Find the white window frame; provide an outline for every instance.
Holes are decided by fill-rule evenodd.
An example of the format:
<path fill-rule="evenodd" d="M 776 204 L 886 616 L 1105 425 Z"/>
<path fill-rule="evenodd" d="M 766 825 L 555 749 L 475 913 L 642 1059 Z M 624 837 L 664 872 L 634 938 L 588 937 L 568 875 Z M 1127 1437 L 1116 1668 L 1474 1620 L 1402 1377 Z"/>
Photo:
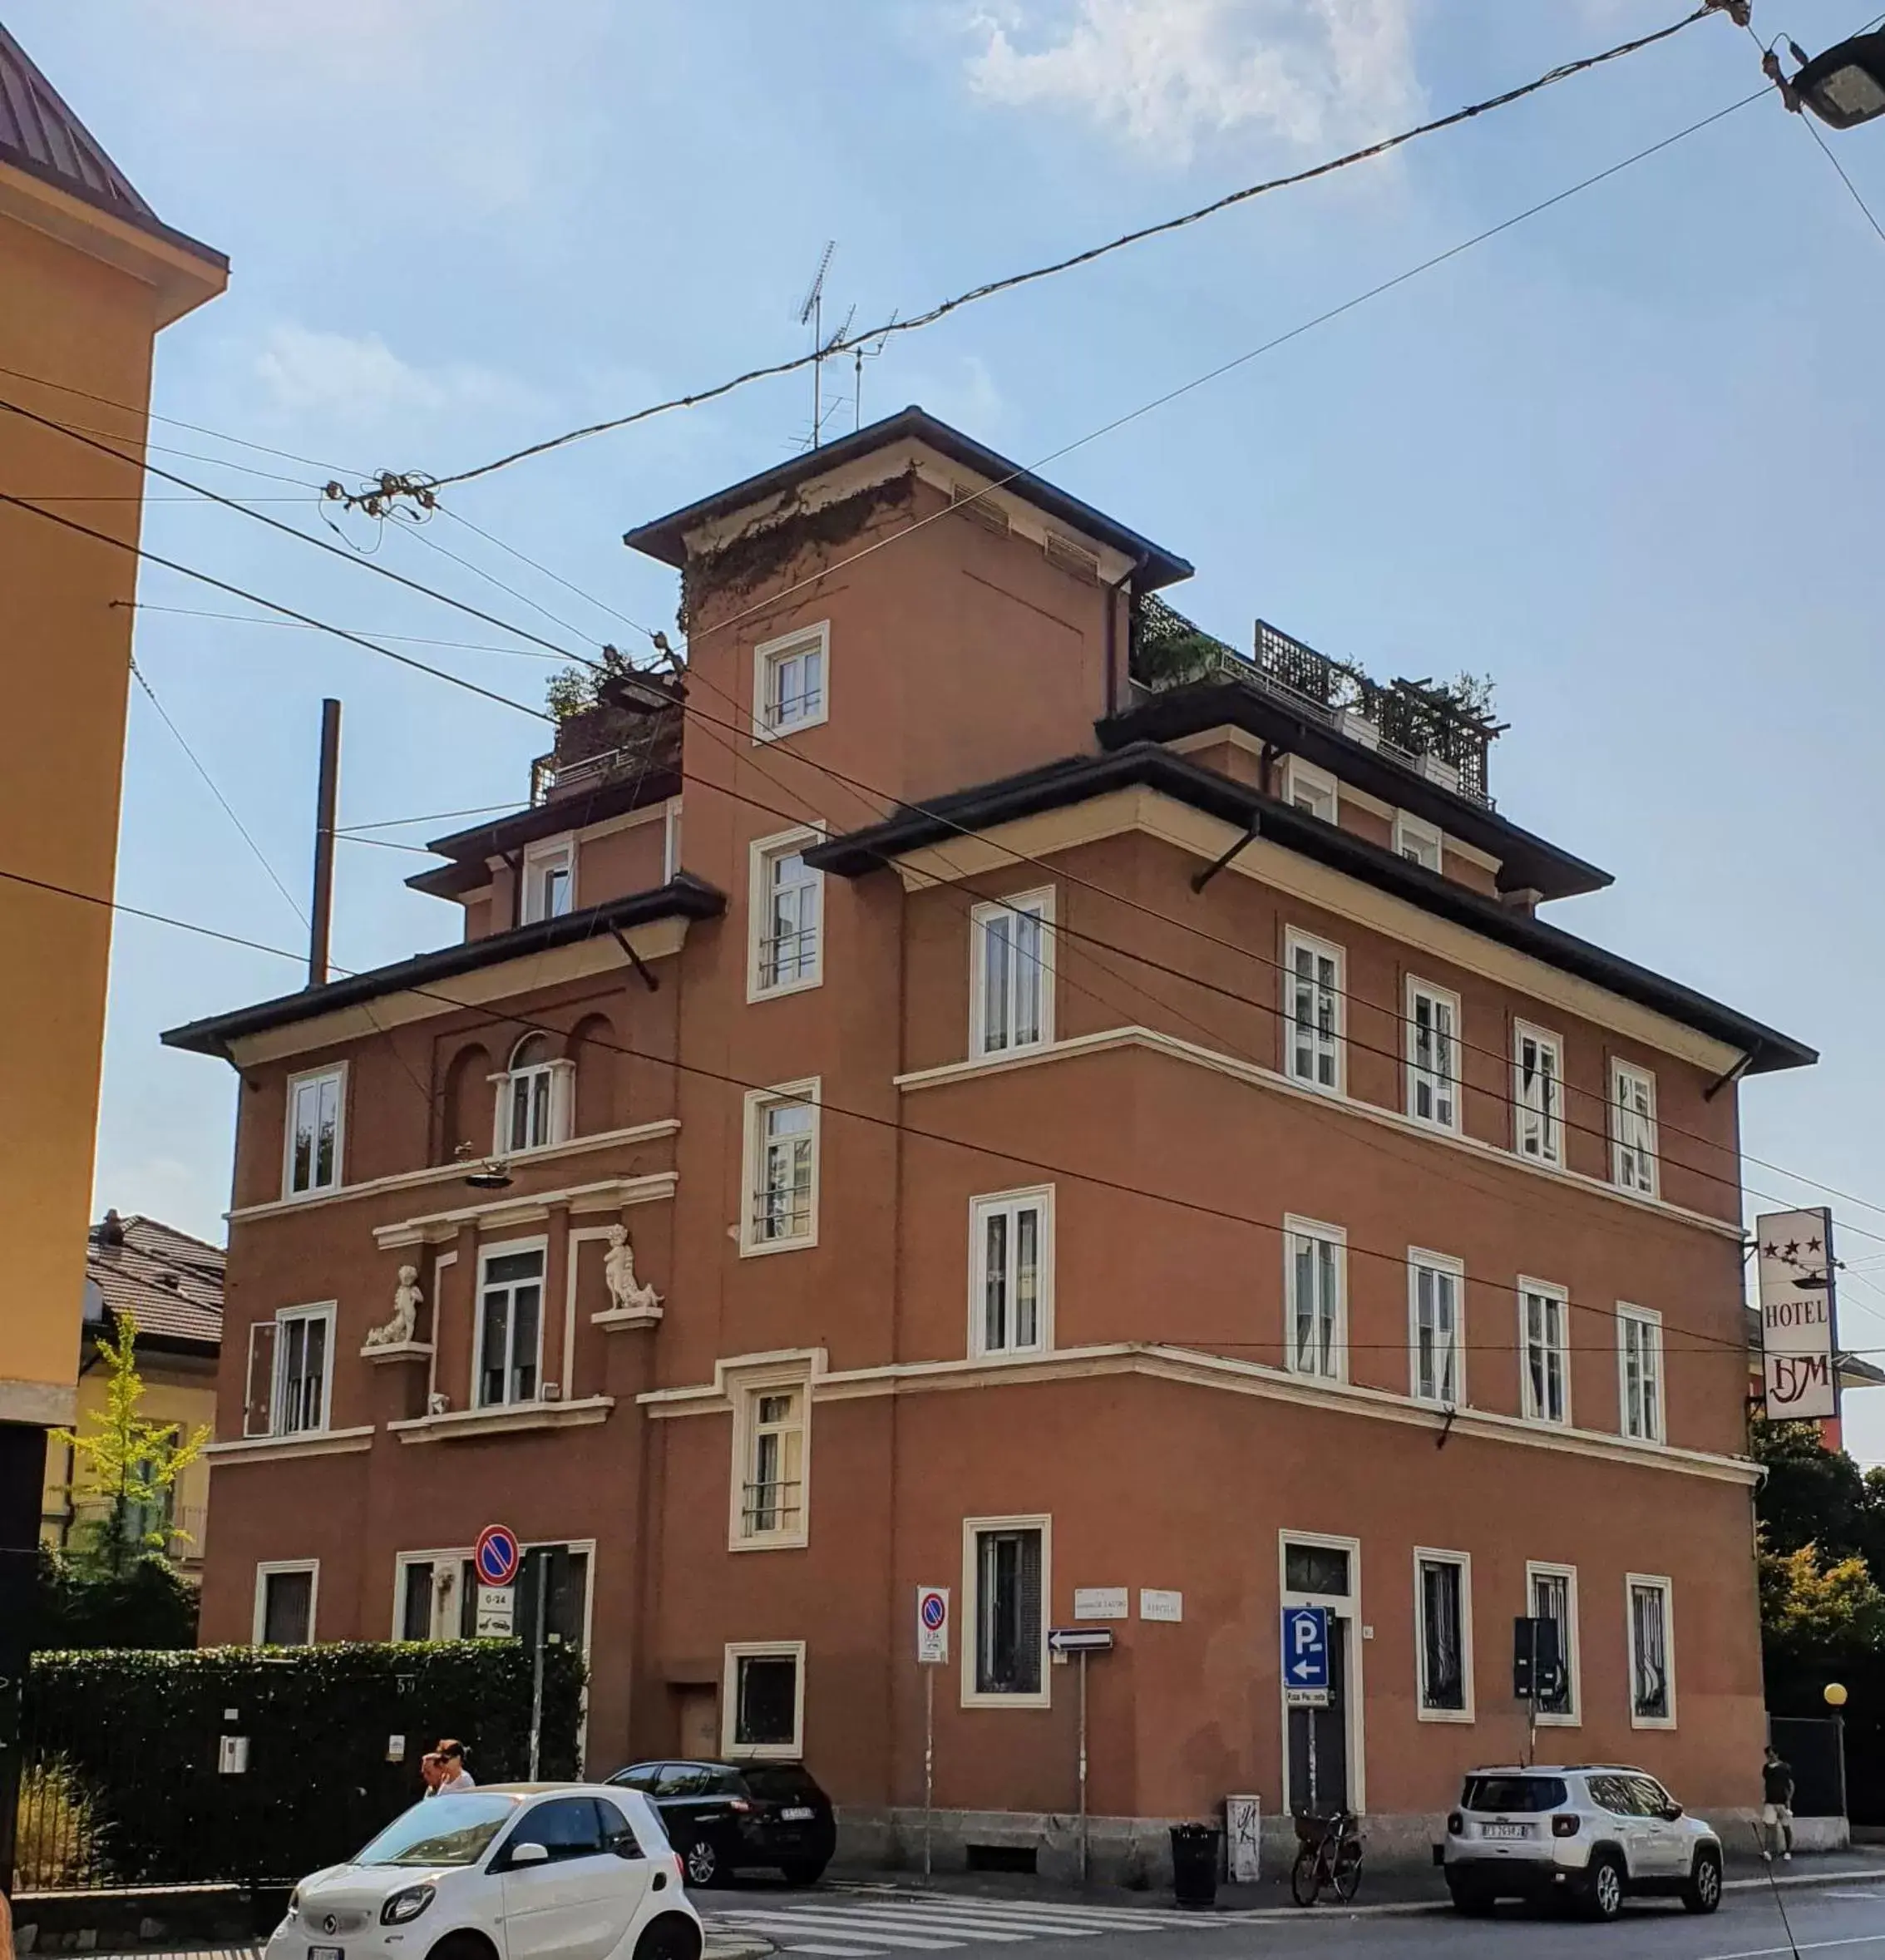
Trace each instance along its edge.
<path fill-rule="evenodd" d="M 1456 1135 L 1463 1131 L 1462 1012 L 1459 995 L 1409 975 L 1405 984 L 1406 1114 L 1414 1122 Z M 1436 1010 L 1444 1010 L 1451 1022 L 1445 1039 L 1448 1070 L 1445 1074 L 1419 1060 L 1419 1032 L 1416 1011 L 1423 1000 Z M 1419 1089 L 1429 1089 L 1435 1113 L 1423 1116 L 1419 1110 Z M 1429 1023 L 1437 1028 L 1438 1015 Z"/>
<path fill-rule="evenodd" d="M 1471 1557 L 1469 1553 L 1418 1545 L 1414 1548 L 1415 1698 L 1417 1720 L 1430 1722 L 1472 1725 L 1476 1720 Z M 1423 1567 L 1430 1564 L 1447 1564 L 1459 1572 L 1461 1669 L 1463 1706 L 1458 1709 L 1431 1708 L 1425 1702 L 1426 1619 Z"/>
<path fill-rule="evenodd" d="M 1618 1187 L 1654 1200 L 1659 1196 L 1660 1173 L 1656 1078 L 1653 1072 L 1613 1056 L 1610 1066 L 1612 1181 Z M 1638 1110 L 1633 1094 L 1626 1103 L 1626 1092 L 1641 1091 L 1647 1110 Z"/>
<path fill-rule="evenodd" d="M 796 1760 L 803 1755 L 806 1655 L 807 1643 L 802 1641 L 731 1642 L 725 1644 L 722 1694 L 722 1754 L 729 1760 Z M 795 1696 L 792 1738 L 787 1744 L 742 1744 L 737 1739 L 738 1709 L 738 1663 L 742 1659 L 789 1657 L 795 1661 Z"/>
<path fill-rule="evenodd" d="M 320 1561 L 317 1558 L 260 1562 L 255 1565 L 252 1615 L 252 1645 L 263 1645 L 266 1619 L 267 1581 L 272 1576 L 306 1573 L 310 1577 L 308 1630 L 306 1646 L 317 1645 Z"/>
<path fill-rule="evenodd" d="M 748 1004 L 803 991 L 822 985 L 825 929 L 824 901 L 826 881 L 822 873 L 808 866 L 804 867 L 809 888 L 813 891 L 811 971 L 787 979 L 767 979 L 767 952 L 772 916 L 773 871 L 779 863 L 824 840 L 823 827 L 799 827 L 752 842 L 748 850 L 748 948 L 747 998 Z"/>
<path fill-rule="evenodd" d="M 664 882 L 672 882 L 681 871 L 683 798 L 677 795 L 669 799 L 665 807 L 664 820 Z"/>
<path fill-rule="evenodd" d="M 488 1412 L 534 1406 L 543 1400 L 549 1319 L 549 1239 L 545 1235 L 480 1244 L 472 1305 L 471 1371 L 466 1407 L 470 1410 Z M 479 1398 L 480 1379 L 483 1372 L 484 1299 L 491 1262 L 496 1259 L 535 1252 L 542 1256 L 543 1271 L 537 1282 L 540 1288 L 535 1370 L 536 1395 L 527 1401 L 508 1397 L 486 1404 Z M 506 1389 L 515 1365 L 514 1301 L 507 1338 Z M 514 1287 L 521 1281 L 503 1282 Z"/>
<path fill-rule="evenodd" d="M 1524 1612 L 1532 1617 L 1534 1605 L 1533 1578 L 1542 1576 L 1565 1579 L 1568 1622 L 1566 1661 L 1569 1711 L 1557 1714 L 1540 1710 L 1535 1717 L 1539 1726 L 1581 1727 L 1583 1705 L 1581 1675 L 1581 1635 L 1577 1567 L 1547 1562 L 1527 1561 L 1525 1570 Z"/>
<path fill-rule="evenodd" d="M 1347 1241 L 1345 1228 L 1287 1213 L 1283 1219 L 1285 1365 L 1288 1371 L 1315 1380 L 1347 1381 L 1349 1371 L 1348 1340 L 1349 1310 L 1346 1262 Z M 1302 1366 L 1298 1355 L 1296 1337 L 1296 1257 L 1299 1240 L 1317 1242 L 1331 1247 L 1335 1292 L 1335 1312 L 1330 1348 L 1334 1372 Z"/>
<path fill-rule="evenodd" d="M 572 913 L 577 906 L 578 847 L 574 832 L 535 841 L 525 847 L 521 869 L 524 886 L 518 912 L 521 924 L 531 924 Z M 544 902 L 543 881 L 547 875 L 559 869 L 566 873 L 569 903 L 560 911 L 548 910 Z"/>
<path fill-rule="evenodd" d="M 1518 1349 L 1522 1417 L 1525 1421 L 1553 1428 L 1569 1429 L 1572 1424 L 1572 1389 L 1569 1320 L 1570 1301 L 1567 1290 L 1561 1286 L 1521 1276 L 1517 1281 Z M 1535 1406 L 1529 1362 L 1529 1301 L 1534 1295 L 1557 1301 L 1560 1311 L 1558 1323 L 1562 1339 L 1558 1346 L 1563 1387 L 1563 1413 L 1555 1417 Z"/>
<path fill-rule="evenodd" d="M 506 1162 L 558 1147 L 571 1139 L 575 1106 L 575 1064 L 567 1058 L 553 1057 L 547 1061 L 506 1068 L 489 1079 L 494 1086 L 493 1153 L 497 1161 Z M 514 1089 L 520 1079 L 545 1075 L 549 1082 L 547 1137 L 541 1142 L 516 1145 L 511 1141 L 511 1120 Z M 521 1035 L 511 1050 L 511 1064 L 526 1044 L 544 1035 L 545 1030 L 530 1029 Z"/>
<path fill-rule="evenodd" d="M 1619 1410 L 1619 1433 L 1628 1439 L 1656 1444 L 1667 1444 L 1665 1344 L 1663 1316 L 1658 1311 L 1619 1301 L 1616 1311 Z M 1629 1347 L 1631 1327 L 1640 1329 L 1639 1344 L 1646 1343 L 1651 1356 L 1647 1400 L 1638 1405 L 1632 1396 Z"/>
<path fill-rule="evenodd" d="M 1048 886 L 975 905 L 970 911 L 970 1058 L 998 1059 L 1050 1046 L 1055 1039 L 1056 949 L 1054 887 Z M 986 939 L 990 923 L 1019 911 L 1029 913 L 1039 921 L 1038 1032 L 1030 1041 L 1008 1040 L 1004 1047 L 989 1048 Z M 1011 947 L 1010 1010 L 1014 1003 Z"/>
<path fill-rule="evenodd" d="M 1673 1606 L 1673 1582 L 1668 1576 L 1628 1572 L 1625 1577 L 1626 1642 L 1628 1661 L 1628 1686 L 1631 1728 L 1641 1730 L 1675 1730 L 1677 1726 L 1676 1671 Z M 1636 1691 L 1638 1661 L 1635 1594 L 1639 1588 L 1656 1591 L 1660 1593 L 1667 1711 L 1662 1716 L 1647 1716 L 1638 1713 Z"/>
<path fill-rule="evenodd" d="M 1345 1661 L 1347 1671 L 1346 1722 L 1350 1790 L 1350 1809 L 1359 1815 L 1367 1815 L 1365 1723 L 1366 1711 L 1365 1662 L 1369 1646 L 1364 1605 L 1361 1538 L 1285 1527 L 1279 1529 L 1277 1543 L 1279 1598 L 1281 1607 L 1321 1604 L 1345 1622 Z M 1288 1553 L 1291 1548 L 1340 1550 L 1347 1553 L 1349 1591 L 1346 1596 L 1310 1592 L 1290 1585 L 1288 1577 Z M 1282 1796 L 1280 1814 L 1308 1794 L 1291 1789 L 1289 1711 L 1285 1680 L 1280 1669 L 1278 1677 Z"/>
<path fill-rule="evenodd" d="M 274 1318 L 274 1346 L 271 1372 L 269 1434 L 276 1436 L 311 1435 L 326 1433 L 330 1428 L 336 1354 L 337 1301 L 299 1304 L 278 1310 Z M 284 1331 L 290 1322 L 299 1321 L 324 1322 L 323 1373 L 318 1419 L 313 1424 L 292 1430 L 282 1427 L 287 1386 L 286 1369 L 289 1352 Z"/>
<path fill-rule="evenodd" d="M 753 739 L 757 744 L 771 742 L 827 723 L 829 718 L 831 688 L 830 625 L 827 620 L 755 644 L 753 651 L 752 713 Z M 774 669 L 786 660 L 816 651 L 819 656 L 819 704 L 817 711 L 774 723 L 767 720 L 767 708 Z"/>
<path fill-rule="evenodd" d="M 1560 1037 L 1547 1030 L 1515 1019 L 1512 1041 L 1512 1148 L 1514 1153 L 1536 1163 L 1562 1168 L 1565 1162 L 1565 1095 L 1563 1044 Z M 1527 1039 L 1552 1054 L 1554 1070 L 1549 1079 L 1556 1090 L 1554 1105 L 1540 1113 L 1527 1102 L 1523 1083 L 1522 1049 Z M 1525 1138 L 1536 1125 L 1542 1125 L 1538 1150 L 1527 1149 Z"/>
<path fill-rule="evenodd" d="M 1051 1658 L 1045 1637 L 1053 1621 L 1052 1516 L 1044 1513 L 964 1518 L 963 1533 L 960 1705 L 965 1707 L 1009 1708 L 1045 1708 L 1052 1706 Z M 1038 1530 L 1041 1542 L 1039 1690 L 1033 1693 L 982 1692 L 977 1686 L 980 1615 L 980 1542 L 982 1533 Z"/>
<path fill-rule="evenodd" d="M 1443 833 L 1439 827 L 1404 810 L 1396 812 L 1393 837 L 1394 853 L 1437 873 L 1443 873 L 1444 858 Z"/>
<path fill-rule="evenodd" d="M 1418 1247 L 1410 1247 L 1408 1255 L 1409 1393 L 1412 1399 L 1429 1407 L 1457 1408 L 1466 1407 L 1464 1312 L 1466 1274 L 1463 1261 L 1457 1257 Z M 1453 1395 L 1450 1399 L 1424 1393 L 1420 1378 L 1419 1275 L 1423 1270 L 1447 1276 L 1453 1281 Z"/>
<path fill-rule="evenodd" d="M 742 1170 L 738 1244 L 742 1258 L 808 1250 L 818 1244 L 820 1193 L 822 1174 L 822 1078 L 815 1077 L 746 1093 L 743 1103 Z M 802 1234 L 772 1239 L 760 1237 L 757 1227 L 757 1210 L 762 1193 L 758 1177 L 764 1154 L 764 1118 L 767 1111 L 781 1104 L 807 1103 L 812 1114 L 810 1131 L 811 1169 L 808 1228 Z"/>
<path fill-rule="evenodd" d="M 1283 1073 L 1290 1082 L 1323 1094 L 1341 1098 L 1346 1095 L 1345 1074 L 1345 951 L 1342 947 L 1291 927 L 1285 931 L 1284 968 L 1282 975 L 1283 1008 L 1281 1021 L 1284 1049 Z M 1312 1070 L 1307 1077 L 1296 1072 L 1296 960 L 1299 951 L 1306 951 L 1315 959 L 1330 958 L 1333 963 L 1335 977 L 1330 993 L 1333 1008 L 1330 1033 L 1325 1035 L 1318 1026 L 1310 1029 Z M 1333 1057 L 1333 1083 L 1324 1084 L 1313 1064 L 1320 1060 L 1326 1044 Z M 1320 993 L 1323 985 L 1318 978 L 1310 984 Z"/>
<path fill-rule="evenodd" d="M 738 1552 L 800 1548 L 808 1544 L 812 1412 L 809 1365 L 796 1363 L 779 1367 L 741 1372 L 727 1384 L 735 1398 L 729 1516 L 729 1550 Z M 760 1429 L 759 1405 L 762 1396 L 792 1392 L 800 1397 L 797 1522 L 768 1530 L 746 1529 L 746 1492 L 752 1484 Z"/>
<path fill-rule="evenodd" d="M 289 1202 L 321 1197 L 343 1187 L 345 1174 L 344 1151 L 350 1064 L 343 1061 L 290 1075 L 287 1082 L 283 1159 L 282 1197 Z M 311 1182 L 305 1189 L 295 1189 L 294 1181 L 297 1102 L 302 1088 L 331 1079 L 338 1081 L 337 1110 L 332 1179 L 326 1182 Z"/>
<path fill-rule="evenodd" d="M 421 1566 L 435 1573 L 440 1565 L 461 1567 L 473 1558 L 475 1548 L 470 1546 L 457 1548 L 407 1551 L 396 1553 L 390 1639 L 397 1643 L 404 1640 L 404 1610 L 410 1570 Z M 439 1592 L 434 1577 L 432 1620 L 435 1631 L 427 1637 L 442 1641 L 456 1641 L 467 1637 L 456 1631 L 443 1633 L 436 1631 L 439 1617 Z M 461 1624 L 462 1602 L 454 1585 L 452 1610 L 455 1624 Z M 477 1583 L 475 1576 L 471 1582 L 474 1590 Z"/>
<path fill-rule="evenodd" d="M 1051 1351 L 1054 1346 L 1054 1186 L 1048 1184 L 1003 1192 L 976 1196 L 970 1200 L 968 1354 L 975 1358 L 994 1360 L 1035 1356 Z M 1031 1210 L 1037 1214 L 1036 1339 L 1029 1344 L 990 1347 L 986 1341 L 987 1227 L 990 1217 L 1004 1214 L 1009 1221 L 1009 1240 L 1011 1261 L 1017 1236 L 1015 1221 L 1022 1212 Z M 1014 1302 L 1009 1297 L 1009 1316 L 1012 1321 Z"/>
<path fill-rule="evenodd" d="M 1340 793 L 1338 780 L 1334 775 L 1293 754 L 1286 759 L 1284 801 L 1293 809 L 1298 809 L 1333 826 L 1339 823 Z"/>

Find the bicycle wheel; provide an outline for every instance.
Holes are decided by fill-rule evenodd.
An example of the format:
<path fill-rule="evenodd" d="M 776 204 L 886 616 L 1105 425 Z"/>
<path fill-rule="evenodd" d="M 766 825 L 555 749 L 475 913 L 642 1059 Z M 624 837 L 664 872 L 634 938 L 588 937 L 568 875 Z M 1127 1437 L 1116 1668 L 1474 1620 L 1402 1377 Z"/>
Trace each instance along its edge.
<path fill-rule="evenodd" d="M 1322 1882 L 1322 1861 L 1319 1848 L 1305 1844 L 1300 1851 L 1292 1868 L 1290 1882 L 1292 1898 L 1300 1907 L 1309 1907 L 1316 1903 Z"/>
<path fill-rule="evenodd" d="M 1337 1897 L 1345 1903 L 1352 1901 L 1358 1892 L 1361 1872 L 1361 1853 L 1359 1843 L 1351 1841 L 1338 1849 L 1332 1876 L 1332 1883 Z"/>

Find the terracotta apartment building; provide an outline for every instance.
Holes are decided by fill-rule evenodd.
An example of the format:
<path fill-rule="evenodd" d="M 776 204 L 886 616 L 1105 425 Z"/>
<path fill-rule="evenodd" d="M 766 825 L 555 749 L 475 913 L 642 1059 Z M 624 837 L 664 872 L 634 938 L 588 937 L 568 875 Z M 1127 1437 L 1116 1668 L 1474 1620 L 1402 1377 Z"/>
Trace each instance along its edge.
<path fill-rule="evenodd" d="M 588 1649 L 591 1765 L 668 1754 L 804 1755 L 865 1846 L 905 1847 L 924 1794 L 925 1683 L 915 1656 L 915 1588 L 951 1588 L 954 1646 L 934 1684 L 940 1854 L 991 1844 L 1064 1857 L 1078 1803 L 1074 1673 L 1048 1652 L 1049 1627 L 1104 1614 L 1117 1641 L 1089 1669 L 1095 1862 L 1149 1857 L 1167 1821 L 1254 1791 L 1273 1815 L 1305 1801 L 1312 1721 L 1320 1804 L 1346 1797 L 1386 1835 L 1424 1836 L 1471 1763 L 1511 1758 L 1525 1738 L 1510 1679 L 1513 1617 L 1556 1618 L 1569 1664 L 1538 1745 L 1546 1755 L 1643 1761 L 1699 1807 L 1749 1804 L 1764 1734 L 1744 1421 L 1737 1084 L 1814 1058 L 1801 1044 L 1544 921 L 1540 908 L 1609 880 L 1498 811 L 1486 785 L 1493 727 L 1443 691 L 1368 678 L 1262 625 L 1248 654 L 1204 636 L 1157 598 L 1188 565 L 915 408 L 628 534 L 681 575 L 685 674 L 609 680 L 537 767 L 526 811 L 443 840 L 415 885 L 462 908 L 460 943 L 371 973 L 193 1024 L 165 1039 L 232 1062 L 241 1081 L 204 1638 L 454 1637 L 473 1627 L 469 1548 L 493 1518 L 531 1543 L 550 1626 Z M 1280 1608 L 1331 1609 L 1333 1706 L 1285 1709 Z"/>

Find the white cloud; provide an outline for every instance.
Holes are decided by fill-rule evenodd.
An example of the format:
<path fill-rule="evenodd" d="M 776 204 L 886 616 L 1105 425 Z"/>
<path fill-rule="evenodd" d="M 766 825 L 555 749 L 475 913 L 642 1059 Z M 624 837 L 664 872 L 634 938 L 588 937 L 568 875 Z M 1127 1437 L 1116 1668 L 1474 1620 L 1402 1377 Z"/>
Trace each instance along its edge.
<path fill-rule="evenodd" d="M 1411 51 L 1410 0 L 1010 0 L 1001 11 L 976 17 L 980 47 L 969 65 L 973 86 L 987 97 L 1015 106 L 1047 105 L 1079 111 L 1137 145 L 1184 162 L 1201 139 L 1250 126 L 1299 148 L 1326 147 L 1389 132 L 1404 123 L 1419 97 Z"/>
<path fill-rule="evenodd" d="M 255 373 L 272 392 L 277 407 L 292 412 L 316 412 L 359 425 L 432 417 L 448 412 L 533 408 L 540 404 L 534 390 L 474 363 L 448 363 L 432 368 L 417 368 L 395 353 L 378 334 L 349 335 L 284 323 L 273 327 L 254 362 Z"/>

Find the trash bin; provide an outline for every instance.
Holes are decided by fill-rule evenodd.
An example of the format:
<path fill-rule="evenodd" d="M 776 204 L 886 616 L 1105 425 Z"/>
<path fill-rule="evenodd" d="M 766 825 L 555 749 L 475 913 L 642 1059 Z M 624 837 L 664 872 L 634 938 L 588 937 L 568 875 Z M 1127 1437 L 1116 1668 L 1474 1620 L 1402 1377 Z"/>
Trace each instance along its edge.
<path fill-rule="evenodd" d="M 1193 1823 L 1172 1826 L 1170 1830 L 1176 1902 L 1181 1908 L 1206 1909 L 1215 1904 L 1221 1850 L 1221 1833 L 1210 1824 Z"/>

